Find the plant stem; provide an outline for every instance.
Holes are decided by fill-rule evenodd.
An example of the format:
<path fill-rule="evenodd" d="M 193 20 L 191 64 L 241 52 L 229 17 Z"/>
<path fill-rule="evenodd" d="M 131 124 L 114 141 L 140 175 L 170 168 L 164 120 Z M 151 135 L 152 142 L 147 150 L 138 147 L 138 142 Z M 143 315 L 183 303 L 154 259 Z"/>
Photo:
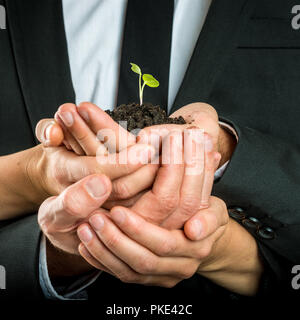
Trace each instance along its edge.
<path fill-rule="evenodd" d="M 142 75 L 140 73 L 139 78 L 139 86 L 140 100 L 140 105 L 142 105 L 143 100 L 142 95 L 141 80 Z"/>
<path fill-rule="evenodd" d="M 145 81 L 144 83 L 141 90 L 140 99 L 140 105 L 144 104 L 143 103 L 143 91 L 146 84 Z"/>

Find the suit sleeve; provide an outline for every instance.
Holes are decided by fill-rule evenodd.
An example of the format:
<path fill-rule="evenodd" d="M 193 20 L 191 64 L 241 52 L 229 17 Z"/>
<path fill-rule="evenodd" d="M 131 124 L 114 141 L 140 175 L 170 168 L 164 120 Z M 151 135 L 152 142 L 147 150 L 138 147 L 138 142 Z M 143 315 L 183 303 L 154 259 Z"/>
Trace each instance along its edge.
<path fill-rule="evenodd" d="M 43 295 L 39 283 L 39 273 L 38 269 L 40 238 L 41 233 L 37 221 L 37 215 L 32 215 L 25 218 L 20 219 L 9 224 L 3 222 L 0 226 L 0 265 L 4 266 L 6 273 L 6 289 L 0 291 L 0 300 L 10 300 L 14 299 L 27 300 L 32 300 L 43 299 Z"/>
<path fill-rule="evenodd" d="M 227 119 L 221 119 L 235 129 L 239 138 L 239 142 L 223 176 L 214 186 L 214 194 L 224 200 L 233 213 L 233 217 L 249 231 L 257 240 L 262 258 L 279 283 L 288 282 L 290 287 L 292 265 L 300 264 L 300 252 L 299 248 L 300 240 L 300 147 L 247 127 L 240 127 Z"/>

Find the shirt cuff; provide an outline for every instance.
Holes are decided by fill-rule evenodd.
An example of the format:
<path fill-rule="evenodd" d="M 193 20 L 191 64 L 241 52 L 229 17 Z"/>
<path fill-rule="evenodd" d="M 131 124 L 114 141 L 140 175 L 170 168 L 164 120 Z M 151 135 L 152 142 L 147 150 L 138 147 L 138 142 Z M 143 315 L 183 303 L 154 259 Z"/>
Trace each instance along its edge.
<path fill-rule="evenodd" d="M 229 159 L 228 161 L 221 166 L 221 167 L 216 170 L 214 178 L 216 180 L 220 179 L 223 175 L 230 161 Z M 224 122 L 219 121 L 219 125 L 234 136 L 236 136 L 235 137 L 238 143 L 238 136 L 235 130 L 228 124 Z"/>
<path fill-rule="evenodd" d="M 58 287 L 54 288 L 51 282 L 48 272 L 46 253 L 46 238 L 44 233 L 41 238 L 40 246 L 39 265 L 39 280 L 42 291 L 46 299 L 53 300 L 87 300 L 88 295 L 85 289 L 97 280 L 102 271 L 97 271 L 80 277 L 69 286 L 65 287 Z"/>

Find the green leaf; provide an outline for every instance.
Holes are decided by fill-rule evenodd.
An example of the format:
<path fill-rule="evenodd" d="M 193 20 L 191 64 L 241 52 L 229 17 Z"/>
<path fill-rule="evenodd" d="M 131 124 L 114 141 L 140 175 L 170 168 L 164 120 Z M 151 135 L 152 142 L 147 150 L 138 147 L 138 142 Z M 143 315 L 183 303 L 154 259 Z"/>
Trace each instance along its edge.
<path fill-rule="evenodd" d="M 130 63 L 132 67 L 131 68 L 132 71 L 140 75 L 142 74 L 141 70 L 139 66 L 133 63 Z"/>
<path fill-rule="evenodd" d="M 158 79 L 157 81 L 152 75 L 148 74 L 144 74 L 143 77 L 142 77 L 145 84 L 150 87 L 158 87 L 159 85 Z"/>

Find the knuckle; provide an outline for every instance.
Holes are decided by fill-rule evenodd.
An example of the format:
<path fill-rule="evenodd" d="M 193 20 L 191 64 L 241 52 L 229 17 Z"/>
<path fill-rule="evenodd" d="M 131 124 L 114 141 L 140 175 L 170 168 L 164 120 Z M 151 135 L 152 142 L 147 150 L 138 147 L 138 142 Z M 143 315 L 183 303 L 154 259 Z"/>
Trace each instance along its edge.
<path fill-rule="evenodd" d="M 118 276 L 120 280 L 124 283 L 136 283 L 137 280 L 135 276 L 132 276 L 134 275 L 128 272 L 124 272 L 126 273 L 123 273 Z"/>
<path fill-rule="evenodd" d="M 184 279 L 188 279 L 192 277 L 195 273 L 197 270 L 198 269 L 193 266 L 187 266 L 183 271 L 181 276 L 183 280 Z"/>
<path fill-rule="evenodd" d="M 202 200 L 193 195 L 184 195 L 180 203 L 180 208 L 181 212 L 185 215 L 190 216 L 195 213 L 200 209 L 201 201 Z"/>
<path fill-rule="evenodd" d="M 73 200 L 74 200 L 72 195 L 71 192 L 66 191 L 63 196 L 62 199 L 62 204 L 63 210 L 71 216 L 76 216 L 78 215 L 75 204 Z"/>
<path fill-rule="evenodd" d="M 156 263 L 155 259 L 152 258 L 147 255 L 147 256 L 144 257 L 140 259 L 140 260 L 136 266 L 136 271 L 141 274 L 150 274 L 154 272 L 156 268 Z"/>
<path fill-rule="evenodd" d="M 76 138 L 79 142 L 83 143 L 87 143 L 89 141 L 89 137 L 87 133 L 81 132 L 79 133 L 77 133 Z"/>
<path fill-rule="evenodd" d="M 138 219 L 130 219 L 129 217 L 129 221 L 130 221 L 128 224 L 130 230 L 127 231 L 129 231 L 136 236 L 142 235 L 143 233 L 144 227 L 142 222 Z M 130 224 L 130 227 L 129 225 Z"/>
<path fill-rule="evenodd" d="M 38 221 L 40 228 L 45 235 L 48 235 L 52 233 L 52 232 L 51 228 L 52 229 L 49 223 L 42 221 Z"/>
<path fill-rule="evenodd" d="M 41 230 L 42 230 L 44 234 L 49 234 L 53 233 L 53 214 L 55 214 L 52 209 L 51 204 L 56 198 L 57 197 L 53 196 L 44 201 L 39 210 L 37 220 Z"/>
<path fill-rule="evenodd" d="M 120 242 L 120 237 L 115 234 L 113 234 L 109 236 L 106 240 L 106 242 L 105 242 L 107 247 L 112 249 L 117 248 Z"/>
<path fill-rule="evenodd" d="M 113 186 L 113 193 L 114 193 L 116 198 L 119 199 L 127 199 L 131 197 L 132 195 L 129 189 L 127 184 L 121 179 L 118 179 L 114 181 Z"/>
<path fill-rule="evenodd" d="M 38 223 L 40 227 L 40 228 L 45 235 L 50 236 L 56 233 L 56 229 L 54 223 L 50 221 L 45 220 L 47 219 L 39 219 L 38 217 Z"/>
<path fill-rule="evenodd" d="M 204 244 L 197 252 L 197 258 L 201 260 L 202 260 L 210 256 L 212 249 L 211 245 L 207 244 Z"/>
<path fill-rule="evenodd" d="M 159 201 L 161 206 L 165 211 L 170 212 L 171 212 L 177 209 L 179 205 L 179 198 L 178 196 L 173 194 L 168 194 L 170 195 L 159 195 Z"/>
<path fill-rule="evenodd" d="M 164 241 L 163 240 L 158 250 L 158 254 L 161 256 L 168 256 L 172 254 L 176 250 L 177 246 L 176 241 L 172 238 L 173 239 L 169 239 Z"/>

